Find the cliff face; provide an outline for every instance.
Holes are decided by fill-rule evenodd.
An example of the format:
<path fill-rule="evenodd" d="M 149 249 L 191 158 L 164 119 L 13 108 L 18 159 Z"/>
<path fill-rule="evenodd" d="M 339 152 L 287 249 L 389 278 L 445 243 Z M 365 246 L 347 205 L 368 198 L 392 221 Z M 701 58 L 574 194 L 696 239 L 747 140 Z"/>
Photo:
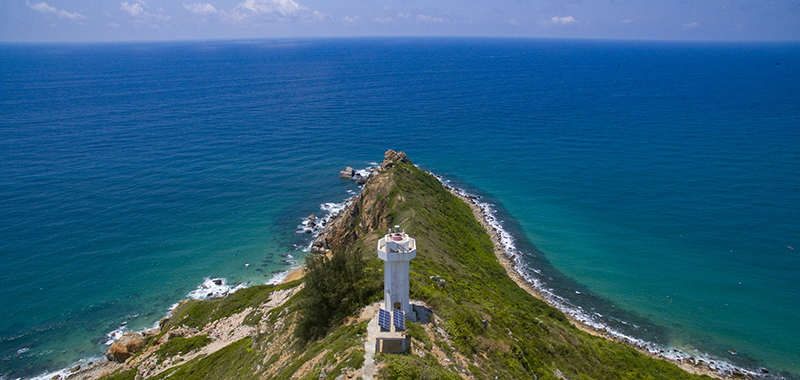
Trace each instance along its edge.
<path fill-rule="evenodd" d="M 353 203 L 337 217 L 332 220 L 315 240 L 314 246 L 319 253 L 322 248 L 335 250 L 344 248 L 363 238 L 373 231 L 384 231 L 391 227 L 391 221 L 389 220 L 390 206 L 403 199 L 397 191 L 393 191 L 396 187 L 394 177 L 389 171 L 396 163 L 408 165 L 412 164 L 404 152 L 396 152 L 389 149 L 385 154 L 385 158 L 379 169 L 378 174 L 371 176 L 366 183 L 363 191 L 353 199 Z"/>
<path fill-rule="evenodd" d="M 649 358 L 624 345 L 587 334 L 573 327 L 560 312 L 527 293 L 509 278 L 495 256 L 493 243 L 466 203 L 447 191 L 435 178 L 413 166 L 404 153 L 388 151 L 379 173 L 371 177 L 353 203 L 328 225 L 315 246 L 329 253 L 308 258 L 306 278 L 280 286 L 259 286 L 243 289 L 221 300 L 183 302 L 157 332 L 148 332 L 144 349 L 123 363 L 104 368 L 111 373 L 106 379 L 349 379 L 364 376 L 364 340 L 367 322 L 381 296 L 382 266 L 375 253 L 376 241 L 390 226 L 400 225 L 417 241 L 418 255 L 411 263 L 411 298 L 428 310 L 425 318 L 407 324 L 412 341 L 411 352 L 401 355 L 384 355 L 377 358 L 378 379 L 697 379 L 669 363 Z M 83 379 L 89 372 L 77 372 L 74 377 Z"/>

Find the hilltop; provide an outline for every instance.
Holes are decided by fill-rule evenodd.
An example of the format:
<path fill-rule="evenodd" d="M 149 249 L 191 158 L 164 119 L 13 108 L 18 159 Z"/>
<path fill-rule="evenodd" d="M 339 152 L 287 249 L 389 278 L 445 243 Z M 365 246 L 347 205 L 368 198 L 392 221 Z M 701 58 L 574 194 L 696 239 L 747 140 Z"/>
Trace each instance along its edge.
<path fill-rule="evenodd" d="M 399 225 L 417 240 L 418 254 L 411 263 L 410 286 L 411 298 L 432 312 L 429 318 L 407 324 L 413 347 L 407 354 L 379 354 L 375 358 L 378 379 L 697 379 L 709 377 L 691 374 L 666 361 L 654 359 L 628 346 L 579 330 L 563 313 L 531 294 L 513 280 L 498 260 L 495 243 L 467 202 L 447 190 L 436 178 L 414 166 L 405 154 L 388 151 L 381 168 L 371 175 L 363 190 L 341 214 L 331 221 L 313 244 L 317 252 L 306 261 L 305 277 L 280 285 L 252 286 L 222 299 L 183 302 L 155 329 L 138 336 L 123 364 L 109 363 L 84 370 L 77 369 L 69 378 L 140 379 L 339 379 L 363 377 L 365 360 L 364 340 L 369 320 L 382 296 L 382 263 L 375 254 L 376 243 L 389 226 Z"/>

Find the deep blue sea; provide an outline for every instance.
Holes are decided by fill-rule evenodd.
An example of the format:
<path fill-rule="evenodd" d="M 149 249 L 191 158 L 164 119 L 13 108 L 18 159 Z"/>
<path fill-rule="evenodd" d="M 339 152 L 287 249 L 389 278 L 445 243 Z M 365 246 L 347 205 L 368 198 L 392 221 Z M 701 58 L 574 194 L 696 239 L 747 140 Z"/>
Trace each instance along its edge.
<path fill-rule="evenodd" d="M 113 44 L 0 45 L 0 379 L 40 375 L 100 356 L 112 331 L 148 329 L 209 277 L 225 278 L 228 284 L 267 282 L 288 267 L 286 256 L 301 262 L 310 235 L 298 232 L 298 225 L 308 214 L 324 215 L 323 202 L 341 202 L 359 190 L 353 182 L 339 180 L 337 172 L 348 165 L 358 169 L 382 160 L 386 149 L 404 150 L 416 164 L 493 203 L 535 277 L 572 304 L 633 337 L 757 370 L 800 375 L 800 43 L 701 43 L 556 40 L 391 38 Z"/>

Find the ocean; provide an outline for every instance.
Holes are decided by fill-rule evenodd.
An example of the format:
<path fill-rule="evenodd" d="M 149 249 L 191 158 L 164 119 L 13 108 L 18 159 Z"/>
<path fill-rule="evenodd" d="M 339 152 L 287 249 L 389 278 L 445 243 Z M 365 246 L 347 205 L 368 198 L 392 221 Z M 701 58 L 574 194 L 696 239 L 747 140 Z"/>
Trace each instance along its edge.
<path fill-rule="evenodd" d="M 38 376 L 99 358 L 115 335 L 150 328 L 181 298 L 206 296 L 212 278 L 226 280 L 217 290 L 272 281 L 302 262 L 311 237 L 299 225 L 310 213 L 321 217 L 360 189 L 336 175 L 347 165 L 359 170 L 382 160 L 386 149 L 404 150 L 414 163 L 490 203 L 519 256 L 521 270 L 569 310 L 641 342 L 762 373 L 800 379 L 800 133 L 800 44 L 449 38 L 365 38 L 97 44 L 0 44 L 0 326 L 0 379 Z"/>

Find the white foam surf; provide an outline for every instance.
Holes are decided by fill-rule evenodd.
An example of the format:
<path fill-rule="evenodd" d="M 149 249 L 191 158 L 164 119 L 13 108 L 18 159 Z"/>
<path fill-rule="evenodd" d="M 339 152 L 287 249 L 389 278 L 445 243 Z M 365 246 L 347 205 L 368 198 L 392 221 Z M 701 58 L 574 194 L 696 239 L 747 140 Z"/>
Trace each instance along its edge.
<path fill-rule="evenodd" d="M 319 209 L 323 212 L 321 217 L 307 218 L 303 219 L 298 225 L 296 233 L 301 234 L 310 234 L 311 236 L 309 243 L 300 249 L 304 252 L 310 252 L 312 246 L 314 241 L 330 222 L 344 210 L 352 205 L 359 193 L 352 190 L 347 190 L 347 193 L 351 196 L 339 203 L 330 202 L 321 204 Z M 352 180 L 357 182 L 360 178 L 368 178 L 374 174 L 378 168 L 378 164 L 373 162 L 367 168 L 356 170 Z M 363 190 L 363 185 L 359 188 Z"/>
<path fill-rule="evenodd" d="M 244 283 L 240 283 L 235 285 L 228 285 L 226 279 L 222 278 L 218 278 L 206 277 L 201 285 L 196 289 L 187 294 L 188 297 L 192 299 L 202 300 L 220 298 L 225 297 L 241 289 L 246 288 L 248 284 Z"/>

